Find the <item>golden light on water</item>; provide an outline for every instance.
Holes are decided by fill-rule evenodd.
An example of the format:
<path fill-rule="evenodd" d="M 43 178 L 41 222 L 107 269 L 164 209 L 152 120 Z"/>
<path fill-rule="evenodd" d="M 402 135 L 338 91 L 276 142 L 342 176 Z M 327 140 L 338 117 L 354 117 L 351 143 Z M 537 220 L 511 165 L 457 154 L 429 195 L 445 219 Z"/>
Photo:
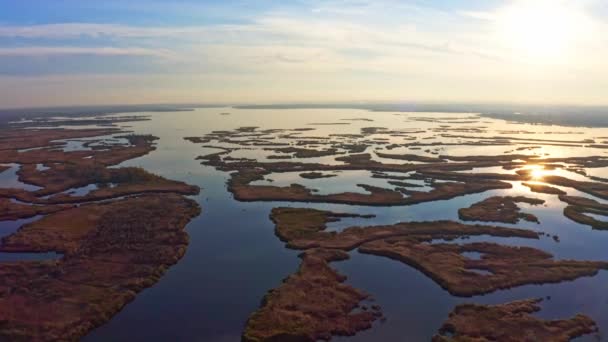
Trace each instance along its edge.
<path fill-rule="evenodd" d="M 549 175 L 550 171 L 545 169 L 546 168 L 542 165 L 530 165 L 525 168 L 532 180 L 537 181 L 541 181 L 543 180 L 545 176 Z"/>
<path fill-rule="evenodd" d="M 541 180 L 547 175 L 547 171 L 541 168 L 535 169 L 537 168 L 533 169 L 532 170 L 530 174 L 531 176 L 534 180 Z"/>

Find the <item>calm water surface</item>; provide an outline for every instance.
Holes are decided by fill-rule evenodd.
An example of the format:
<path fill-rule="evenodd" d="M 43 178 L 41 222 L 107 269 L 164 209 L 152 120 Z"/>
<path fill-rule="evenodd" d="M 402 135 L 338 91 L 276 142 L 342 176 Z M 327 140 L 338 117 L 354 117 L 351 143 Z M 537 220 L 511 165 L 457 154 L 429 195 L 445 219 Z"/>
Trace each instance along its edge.
<path fill-rule="evenodd" d="M 165 177 L 198 185 L 203 189 L 200 195 L 192 197 L 202 205 L 203 214 L 189 223 L 190 246 L 184 258 L 170 269 L 156 285 L 143 291 L 110 321 L 87 336 L 84 341 L 197 341 L 218 342 L 239 341 L 247 317 L 259 307 L 261 299 L 268 290 L 277 287 L 285 277 L 296 271 L 299 264 L 298 251 L 287 250 L 274 234 L 274 227 L 268 217 L 271 209 L 277 206 L 311 207 L 320 209 L 378 215 L 373 219 L 350 218 L 329 225 L 330 230 L 339 230 L 352 225 L 392 224 L 402 221 L 447 219 L 458 220 L 457 210 L 492 195 L 519 194 L 545 199 L 545 206 L 521 205 L 522 209 L 538 216 L 542 224 L 526 223 L 505 226 L 527 228 L 560 236 L 560 243 L 547 236 L 537 240 L 477 237 L 466 241 L 492 241 L 505 244 L 537 247 L 552 253 L 558 258 L 608 260 L 608 232 L 595 231 L 564 218 L 562 212 L 564 205 L 555 196 L 532 193 L 518 182 L 513 182 L 514 188 L 464 196 L 452 200 L 388 208 L 342 205 L 270 202 L 262 203 L 243 203 L 235 201 L 226 189 L 227 174 L 199 164 L 195 157 L 216 151 L 182 139 L 187 136 L 200 136 L 215 130 L 228 130 L 243 126 L 259 126 L 263 129 L 312 127 L 316 129 L 303 135 L 322 136 L 333 133 L 358 133 L 361 127 L 413 128 L 426 130 L 439 127 L 437 123 L 418 121 L 406 122 L 407 115 L 391 113 L 375 113 L 359 110 L 240 110 L 229 108 L 207 108 L 188 112 L 150 113 L 152 121 L 126 123 L 127 128 L 138 133 L 159 136 L 158 149 L 146 156 L 125 162 L 120 166 L 139 166 Z M 464 302 L 497 303 L 534 297 L 549 297 L 538 316 L 545 318 L 567 318 L 581 312 L 591 316 L 600 326 L 603 333 L 608 333 L 608 272 L 602 271 L 596 276 L 559 284 L 522 286 L 515 289 L 464 299 L 451 296 L 423 274 L 399 262 L 353 251 L 349 260 L 331 264 L 348 277 L 347 283 L 370 293 L 382 308 L 388 320 L 354 337 L 334 339 L 338 341 L 428 341 L 456 305 Z M 337 172 L 338 177 L 307 181 L 294 174 L 270 175 L 274 185 L 302 184 L 326 193 L 346 191 L 365 191 L 354 186 L 363 178 L 362 183 L 390 187 L 384 179 L 369 180 L 367 171 L 346 172 Z M 476 126 L 485 126 L 492 130 L 524 130 L 536 132 L 554 132 L 545 139 L 581 140 L 586 138 L 608 136 L 608 130 L 507 124 L 503 121 L 483 118 Z M 513 146 L 442 146 L 437 153 L 455 155 L 496 155 L 515 150 Z M 555 157 L 577 155 L 605 155 L 602 149 L 576 149 L 547 146 L 542 151 Z M 372 118 L 374 122 L 349 121 L 350 125 L 328 126 L 309 126 L 314 122 L 343 122 L 342 118 Z M 15 187 L 24 185 L 15 182 L 13 168 L 0 175 L 0 181 Z M 20 223 L 2 223 L 2 236 L 12 232 Z M 608 169 L 593 169 L 593 176 L 608 177 Z M 332 157 L 306 159 L 306 161 L 334 162 Z M 449 114 L 413 113 L 415 117 L 442 116 Z M 490 137 L 498 134 L 493 132 L 469 134 Z M 78 149 L 81 144 L 74 142 L 68 144 L 68 149 Z M 583 131 L 583 135 L 563 134 L 574 130 Z M 401 138 L 388 137 L 394 142 L 403 143 Z M 539 150 L 511 152 L 533 154 Z M 517 135 L 518 139 L 540 135 Z M 496 170 L 473 170 L 477 172 L 500 172 Z M 81 188 L 78 193 L 88 192 L 92 188 Z M 432 137 L 438 133 L 431 132 L 422 136 Z M 601 337 L 594 336 L 581 340 L 594 340 Z M 570 189 L 570 195 L 583 195 Z M 406 153 L 398 149 L 388 153 Z M 426 155 L 425 151 L 407 151 Z M 263 159 L 267 156 L 262 153 L 255 156 Z M 231 112 L 228 116 L 218 114 L 223 112 Z M 458 138 L 443 138 L 454 142 Z"/>

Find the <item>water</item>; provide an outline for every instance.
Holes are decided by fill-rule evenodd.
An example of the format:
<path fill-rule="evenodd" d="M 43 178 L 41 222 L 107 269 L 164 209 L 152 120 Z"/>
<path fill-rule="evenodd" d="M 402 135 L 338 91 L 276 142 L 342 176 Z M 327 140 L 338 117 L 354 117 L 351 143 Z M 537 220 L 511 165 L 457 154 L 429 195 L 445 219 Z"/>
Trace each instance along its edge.
<path fill-rule="evenodd" d="M 158 135 L 157 149 L 148 155 L 125 162 L 120 166 L 138 166 L 165 177 L 198 185 L 203 189 L 200 195 L 191 197 L 201 204 L 203 213 L 186 227 L 191 240 L 187 253 L 177 265 L 173 265 L 156 285 L 143 291 L 117 315 L 87 336 L 84 341 L 146 341 L 155 340 L 220 342 L 239 341 L 247 317 L 258 308 L 265 292 L 278 286 L 285 277 L 296 271 L 299 264 L 298 251 L 288 250 L 274 234 L 274 226 L 268 217 L 272 208 L 279 206 L 308 207 L 339 212 L 377 215 L 373 219 L 351 218 L 329 224 L 329 229 L 338 231 L 353 225 L 392 224 L 405 221 L 423 221 L 443 219 L 458 220 L 458 210 L 490 196 L 523 195 L 547 200 L 544 206 L 521 205 L 522 211 L 536 215 L 542 224 L 525 222 L 503 226 L 525 228 L 550 234 L 539 239 L 475 237 L 450 243 L 484 241 L 541 248 L 559 258 L 587 260 L 608 260 L 608 234 L 571 221 L 561 214 L 565 205 L 556 196 L 533 193 L 519 182 L 512 182 L 514 188 L 458 197 L 450 200 L 387 208 L 319 203 L 315 204 L 282 202 L 244 203 L 235 201 L 225 188 L 227 174 L 199 164 L 195 157 L 218 151 L 182 140 L 187 136 L 201 136 L 214 130 L 229 130 L 243 126 L 259 126 L 263 129 L 280 128 L 316 128 L 301 136 L 326 136 L 333 133 L 359 133 L 362 127 L 383 127 L 406 130 L 430 130 L 444 123 L 412 120 L 416 117 L 429 117 L 435 114 L 419 113 L 400 115 L 345 109 L 254 109 L 209 108 L 186 112 L 150 113 L 152 121 L 127 123 L 135 133 Z M 441 325 L 455 305 L 466 302 L 494 304 L 534 297 L 552 297 L 542 303 L 543 309 L 538 315 L 545 318 L 567 318 L 579 313 L 589 314 L 598 324 L 603 332 L 608 332 L 608 272 L 602 271 L 596 276 L 558 284 L 525 286 L 471 298 L 460 298 L 452 296 L 420 272 L 399 262 L 353 251 L 349 260 L 331 264 L 348 277 L 347 283 L 370 293 L 383 308 L 387 321 L 353 337 L 334 339 L 338 341 L 428 341 Z M 309 180 L 299 177 L 299 173 L 272 174 L 266 177 L 274 180 L 271 185 L 303 184 L 327 193 L 346 191 L 365 192 L 355 184 L 361 183 L 392 188 L 385 179 L 373 179 L 367 171 L 341 171 L 333 178 Z M 585 135 L 572 135 L 568 127 L 508 124 L 503 121 L 483 118 L 486 133 L 470 133 L 471 136 L 495 137 L 500 129 L 553 133 L 546 139 L 580 140 L 595 136 L 608 136 L 608 129 L 585 129 Z M 452 155 L 501 154 L 523 145 L 509 146 L 441 146 L 439 153 Z M 603 150 L 569 147 L 546 146 L 541 151 L 555 157 L 603 154 Z M 276 153 L 255 150 L 233 153 L 234 157 L 264 157 Z M 387 138 L 389 143 L 412 143 L 407 137 L 378 134 L 367 138 Z M 385 144 L 378 143 L 367 149 L 397 154 L 405 150 L 384 150 Z M 351 124 L 335 126 L 309 126 L 315 122 L 347 122 Z M 332 162 L 333 156 L 298 160 L 305 162 Z M 461 141 L 468 139 L 434 138 L 416 142 Z M 436 157 L 424 148 L 406 152 Z M 608 170 L 594 169 L 593 176 L 608 177 Z M 473 172 L 513 172 L 500 169 L 480 169 Z M 374 122 L 341 120 L 350 118 L 372 118 Z M 563 188 L 571 195 L 585 195 L 575 190 Z M 383 162 L 401 164 L 405 161 L 382 159 Z M 79 149 L 84 147 L 73 142 L 68 149 Z M 529 137 L 533 135 L 507 134 L 506 136 Z M 472 114 L 465 113 L 454 117 L 468 118 Z M 553 240 L 552 235 L 559 235 L 560 243 Z M 20 223 L 2 223 L 2 231 L 6 226 Z"/>
<path fill-rule="evenodd" d="M 61 258 L 62 254 L 53 252 L 43 253 L 20 253 L 0 252 L 0 262 L 28 261 L 32 261 L 55 260 Z M 41 218 L 43 216 L 37 216 L 30 218 L 0 223 L 0 239 L 17 231 L 21 226 L 35 221 Z"/>
<path fill-rule="evenodd" d="M 0 173 L 0 183 L 3 188 L 11 188 L 22 189 L 33 192 L 43 188 L 37 186 L 25 183 L 19 180 L 19 177 L 17 173 L 20 169 L 21 165 L 12 163 L 14 164 L 8 164 L 4 166 L 10 166 L 10 168 Z"/>
<path fill-rule="evenodd" d="M 463 257 L 473 260 L 481 260 L 483 253 L 475 252 L 464 252 L 462 253 L 461 253 Z"/>
<path fill-rule="evenodd" d="M 89 194 L 89 193 L 98 189 L 99 189 L 98 185 L 96 184 L 90 184 L 85 186 L 76 188 L 72 188 L 64 192 L 66 194 L 73 196 L 85 196 Z"/>
<path fill-rule="evenodd" d="M 372 173 L 368 171 L 339 171 L 325 173 L 336 175 L 330 178 L 308 179 L 300 177 L 301 172 L 295 172 L 275 173 L 268 176 L 263 180 L 252 182 L 251 185 L 268 185 L 285 187 L 294 184 L 298 184 L 314 190 L 315 194 L 322 195 L 333 194 L 345 192 L 352 192 L 356 193 L 369 194 L 369 192 L 357 185 L 361 180 L 365 180 L 364 184 L 391 189 L 397 188 L 400 186 L 390 185 L 390 179 L 371 178 Z M 419 180 L 405 180 L 404 182 L 420 185 L 420 187 L 402 187 L 409 190 L 420 191 L 427 191 L 432 188 L 423 185 L 426 184 Z"/>
<path fill-rule="evenodd" d="M 1 223 L 0 228 L 0 239 L 11 234 L 12 234 L 18 230 L 21 226 L 35 221 L 41 218 L 43 216 L 36 216 L 31 218 L 25 219 L 21 219 L 13 221 L 5 221 Z"/>
<path fill-rule="evenodd" d="M 46 253 L 0 253 L 0 262 L 4 262 L 27 261 L 36 261 L 55 260 L 60 259 L 63 255 L 59 253 L 51 252 Z"/>

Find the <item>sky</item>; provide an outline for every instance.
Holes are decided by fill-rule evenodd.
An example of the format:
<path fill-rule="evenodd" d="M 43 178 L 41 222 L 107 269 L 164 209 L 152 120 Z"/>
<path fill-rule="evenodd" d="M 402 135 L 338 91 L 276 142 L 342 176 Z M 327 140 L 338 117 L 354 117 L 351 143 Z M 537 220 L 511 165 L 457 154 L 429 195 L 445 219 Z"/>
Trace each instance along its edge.
<path fill-rule="evenodd" d="M 85 1 L 81 0 L 0 0 L 0 108 L 70 105 L 166 103 L 279 103 L 370 102 L 376 101 L 500 103 L 607 105 L 608 98 L 608 0 L 309 0 L 292 1 L 128 0 Z"/>

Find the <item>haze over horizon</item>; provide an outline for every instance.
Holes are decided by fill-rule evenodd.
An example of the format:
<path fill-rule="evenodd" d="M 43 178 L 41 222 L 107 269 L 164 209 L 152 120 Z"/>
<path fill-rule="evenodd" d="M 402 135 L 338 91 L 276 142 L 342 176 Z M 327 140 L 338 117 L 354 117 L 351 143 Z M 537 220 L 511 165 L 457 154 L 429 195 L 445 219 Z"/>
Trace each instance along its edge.
<path fill-rule="evenodd" d="M 485 102 L 596 105 L 606 105 L 605 93 L 608 86 L 608 38 L 597 33 L 608 30 L 608 3 L 599 0 L 565 1 L 531 0 L 485 1 L 307 0 L 284 3 L 269 1 L 229 1 L 225 2 L 184 0 L 167 2 L 158 0 L 108 1 L 100 2 L 65 0 L 48 2 L 7 0 L 0 16 L 0 107 L 16 107 L 156 103 L 265 103 L 358 101 Z"/>

